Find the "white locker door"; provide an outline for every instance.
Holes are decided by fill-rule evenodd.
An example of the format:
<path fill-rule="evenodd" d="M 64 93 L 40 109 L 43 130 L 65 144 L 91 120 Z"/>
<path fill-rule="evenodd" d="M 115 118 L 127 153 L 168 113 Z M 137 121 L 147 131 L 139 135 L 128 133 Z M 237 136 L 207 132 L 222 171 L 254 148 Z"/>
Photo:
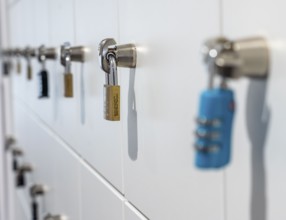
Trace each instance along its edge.
<path fill-rule="evenodd" d="M 53 163 L 55 167 L 55 174 L 54 176 L 55 180 L 53 185 L 55 198 L 54 205 L 54 214 L 62 214 L 66 216 L 70 219 L 75 220 L 80 219 L 80 204 L 81 206 L 80 199 L 80 164 L 77 157 L 71 152 L 69 152 L 68 148 L 62 144 L 58 143 L 54 141 L 56 147 L 55 152 Z"/>
<path fill-rule="evenodd" d="M 124 132 L 124 173 L 125 191 L 127 199 L 138 208 L 149 218 L 155 220 L 224 219 L 223 190 L 224 185 L 223 176 L 223 171 L 202 171 L 194 167 L 194 142 L 195 118 L 197 114 L 199 94 L 207 86 L 207 74 L 202 62 L 200 51 L 201 46 L 204 40 L 220 33 L 220 1 L 210 1 L 206 0 L 198 1 L 167 1 L 161 0 L 155 1 L 147 0 L 143 1 L 125 0 L 119 0 L 120 43 L 135 43 L 137 47 L 138 62 L 135 70 L 120 69 L 122 94 L 122 117 Z"/>
<path fill-rule="evenodd" d="M 122 151 L 121 130 L 122 126 L 121 122 L 116 122 L 108 121 L 103 118 L 103 86 L 105 83 L 105 74 L 99 66 L 98 57 L 98 46 L 101 40 L 112 37 L 118 40 L 118 7 L 117 0 L 106 1 L 96 0 L 76 0 L 75 11 L 76 9 L 76 44 L 81 44 L 87 46 L 90 52 L 87 60 L 79 72 L 80 76 L 75 83 L 79 85 L 80 103 L 80 117 L 78 114 L 76 119 L 80 120 L 80 125 L 77 129 L 77 137 L 80 141 L 75 142 L 77 151 L 100 173 L 119 190 L 123 192 L 122 175 Z"/>
<path fill-rule="evenodd" d="M 8 12 L 9 20 L 9 24 L 10 46 L 15 48 L 20 47 L 22 48 L 26 46 L 25 38 L 26 38 L 25 24 L 26 20 L 27 20 L 23 9 L 24 5 L 24 1 L 18 1 L 17 4 L 10 5 Z M 15 97 L 19 97 L 23 99 L 27 98 L 27 92 L 28 92 L 25 85 L 26 79 L 26 61 L 21 57 L 19 60 L 21 64 L 21 68 L 22 70 L 20 74 L 16 74 L 16 59 L 12 60 L 13 64 L 11 73 L 11 77 L 13 77 L 13 85 L 11 89 L 13 90 L 13 96 Z"/>
<path fill-rule="evenodd" d="M 56 63 L 56 68 L 50 69 L 51 73 L 49 74 L 52 75 L 53 73 L 51 84 L 54 84 L 54 107 L 53 111 L 54 115 L 54 120 L 51 124 L 53 129 L 72 147 L 75 147 L 76 142 L 80 142 L 78 135 L 78 128 L 80 124 L 79 110 L 79 94 L 78 85 L 79 71 L 78 67 L 81 66 L 77 63 L 72 63 L 71 73 L 72 71 L 73 75 L 74 98 L 68 98 L 64 97 L 64 67 L 60 63 L 60 59 L 58 59 Z M 49 3 L 50 33 L 50 44 L 59 47 L 65 42 L 70 42 L 72 46 L 77 46 L 75 45 L 74 12 L 74 5 L 73 1 L 65 0 L 60 1 L 56 0 L 51 0 Z M 49 111 L 49 109 L 43 109 L 43 111 Z"/>
<path fill-rule="evenodd" d="M 35 7 L 34 0 L 26 0 L 17 2 L 20 8 L 20 15 L 15 15 L 19 21 L 18 21 L 23 27 L 23 32 L 15 31 L 17 35 L 21 34 L 21 45 L 19 45 L 23 50 L 28 46 L 32 48 L 36 46 L 35 25 L 35 20 L 34 15 Z M 22 61 L 22 71 L 19 77 L 23 78 L 24 82 L 24 86 L 22 92 L 26 93 L 25 94 L 22 99 L 28 106 L 32 107 L 36 99 L 37 84 L 37 79 L 36 75 L 37 71 L 37 62 L 36 58 L 31 58 L 32 76 L 31 80 L 27 80 L 27 61 L 25 57 L 21 57 Z"/>
<path fill-rule="evenodd" d="M 80 187 L 81 193 L 81 214 L 82 212 L 81 220 L 91 220 L 95 219 L 106 220 L 123 220 L 123 205 L 124 197 L 116 190 L 105 180 L 102 177 L 83 162 L 82 161 L 81 168 L 81 189 Z"/>
<path fill-rule="evenodd" d="M 32 184 L 41 184 L 45 185 L 48 190 L 40 201 L 45 201 L 42 203 L 40 203 L 41 208 L 44 212 L 48 212 L 54 210 L 54 206 L 55 194 L 54 190 L 55 180 L 55 168 L 54 163 L 55 153 L 55 141 L 47 135 L 45 130 L 40 126 L 36 123 L 35 119 L 26 112 L 25 118 L 27 118 L 27 122 L 26 125 L 29 124 L 29 128 L 32 132 L 31 136 L 38 137 L 29 139 L 28 147 L 29 147 L 26 153 L 29 157 L 28 161 L 30 161 L 34 167 L 33 174 L 33 180 Z M 21 132 L 25 134 L 25 130 Z M 22 111 L 28 111 L 24 110 L 22 107 Z"/>
<path fill-rule="evenodd" d="M 32 110 L 38 115 L 47 123 L 51 125 L 54 119 L 54 111 L 53 113 L 54 107 L 53 107 L 55 96 L 54 92 L 55 80 L 55 70 L 56 64 L 59 64 L 58 60 L 48 60 L 44 63 L 48 72 L 49 92 L 49 97 L 38 99 L 39 93 L 39 81 L 38 74 L 42 68 L 42 65 L 38 62 L 38 58 L 34 58 L 33 67 L 33 85 L 34 85 L 32 93 L 30 95 L 33 99 L 31 105 Z M 60 45 L 55 45 L 50 43 L 50 37 L 51 33 L 50 26 L 53 24 L 50 24 L 51 16 L 50 18 L 49 1 L 47 0 L 32 0 L 33 4 L 34 4 L 32 13 L 34 26 L 34 35 L 35 41 L 33 41 L 33 46 L 38 49 L 40 45 L 45 45 L 45 47 L 54 47 L 58 48 Z"/>
<path fill-rule="evenodd" d="M 230 167 L 227 169 L 226 180 L 227 219 L 238 220 L 242 219 L 249 220 L 265 220 L 286 219 L 286 214 L 285 206 L 286 198 L 286 176 L 285 167 L 286 163 L 285 158 L 286 151 L 285 146 L 286 142 L 284 135 L 283 123 L 286 119 L 285 113 L 286 109 L 284 93 L 285 89 L 286 76 L 285 72 L 286 66 L 285 60 L 286 54 L 286 30 L 279 23 L 286 19 L 285 8 L 286 2 L 281 0 L 271 1 L 266 0 L 242 1 L 231 0 L 229 1 L 223 1 L 223 25 L 223 34 L 230 39 L 235 39 L 252 36 L 263 36 L 269 41 L 271 60 L 271 65 L 269 69 L 269 76 L 268 80 L 257 80 L 243 79 L 233 82 L 231 86 L 236 91 L 237 110 L 234 129 L 233 159 Z"/>
<path fill-rule="evenodd" d="M 25 148 L 25 159 L 31 163 L 32 163 L 34 169 L 30 179 L 28 177 L 27 186 L 19 190 L 27 202 L 30 198 L 29 193 L 29 187 L 33 184 L 44 184 L 48 187 L 48 191 L 43 198 L 40 209 L 44 211 L 40 214 L 48 213 L 55 214 L 63 214 L 69 217 L 69 219 L 79 219 L 80 217 L 80 175 L 80 169 L 79 158 L 71 151 L 67 145 L 52 132 L 36 117 L 29 114 L 29 109 L 18 104 L 14 104 L 17 108 L 16 114 L 16 135 L 18 138 L 20 146 L 21 145 L 29 146 Z M 21 138 L 27 136 L 30 138 Z"/>
<path fill-rule="evenodd" d="M 135 208 L 128 202 L 126 202 L 124 206 L 125 218 L 124 220 L 149 220 L 144 216 Z"/>
<path fill-rule="evenodd" d="M 22 192 L 17 191 L 14 196 L 15 196 L 15 200 L 14 198 L 15 203 L 13 204 L 14 206 L 14 219 L 10 219 L 13 220 L 27 220 L 31 219 L 31 213 L 29 208 L 30 208 L 27 202 L 23 196 Z"/>
<path fill-rule="evenodd" d="M 13 172 L 13 182 L 14 186 L 17 190 L 22 192 L 28 202 L 30 198 L 29 187 L 36 182 L 35 176 L 36 171 L 37 173 L 37 164 L 34 159 L 37 158 L 36 152 L 34 151 L 35 147 L 39 148 L 39 146 L 33 146 L 34 139 L 33 137 L 37 136 L 37 132 L 38 133 L 26 112 L 27 110 L 21 106 L 23 105 L 26 106 L 26 104 L 20 104 L 16 101 L 13 102 L 14 110 L 14 135 L 16 138 L 16 146 L 22 149 L 24 155 L 17 157 L 18 166 L 19 167 L 25 163 L 31 165 L 34 171 L 25 173 L 25 185 L 21 187 L 16 187 L 16 180 L 17 172 Z"/>

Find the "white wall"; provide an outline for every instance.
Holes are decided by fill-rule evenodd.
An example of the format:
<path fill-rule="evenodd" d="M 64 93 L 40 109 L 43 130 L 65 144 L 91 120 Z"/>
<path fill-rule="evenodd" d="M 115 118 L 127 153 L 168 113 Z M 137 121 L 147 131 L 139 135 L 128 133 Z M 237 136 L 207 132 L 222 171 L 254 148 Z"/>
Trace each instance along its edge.
<path fill-rule="evenodd" d="M 286 52 L 285 41 L 286 32 L 280 24 L 285 18 L 284 8 L 286 3 L 281 0 L 254 0 L 250 2 L 245 0 L 201 0 L 157 1 L 121 0 L 9 0 L 8 5 L 8 35 L 7 46 L 20 47 L 45 45 L 59 47 L 64 41 L 69 41 L 74 45 L 82 45 L 90 48 L 89 58 L 84 64 L 72 63 L 75 97 L 71 99 L 63 98 L 63 68 L 58 61 L 48 61 L 47 65 L 50 76 L 50 99 L 44 100 L 37 99 L 38 87 L 36 74 L 40 67 L 36 59 L 33 60 L 33 80 L 28 82 L 25 71 L 26 63 L 22 58 L 22 74 L 17 74 L 14 69 L 11 76 L 13 83 L 13 115 L 8 123 L 19 144 L 25 151 L 24 160 L 32 163 L 35 168 L 28 185 L 36 182 L 47 184 L 50 188 L 42 205 L 43 211 L 66 214 L 70 219 L 131 220 L 137 219 L 168 220 L 210 219 L 233 220 L 270 220 L 285 219 L 286 213 L 284 208 L 286 193 L 284 187 L 286 180 L 285 171 L 283 127 L 285 107 L 283 100 L 284 82 L 284 56 Z M 243 79 L 229 83 L 236 93 L 237 110 L 234 125 L 232 162 L 227 168 L 214 171 L 201 171 L 194 166 L 193 133 L 196 125 L 194 119 L 197 113 L 199 94 L 207 85 L 207 76 L 200 52 L 201 45 L 206 39 L 223 34 L 231 39 L 260 35 L 268 39 L 271 52 L 270 78 L 266 81 Z M 136 69 L 119 69 L 119 82 L 121 86 L 121 122 L 111 122 L 103 119 L 103 94 L 104 74 L 98 63 L 97 48 L 100 40 L 111 36 L 119 43 L 133 43 L 137 46 L 138 60 Z M 22 209 L 30 198 L 24 188 L 15 198 L 18 205 L 22 203 Z"/>

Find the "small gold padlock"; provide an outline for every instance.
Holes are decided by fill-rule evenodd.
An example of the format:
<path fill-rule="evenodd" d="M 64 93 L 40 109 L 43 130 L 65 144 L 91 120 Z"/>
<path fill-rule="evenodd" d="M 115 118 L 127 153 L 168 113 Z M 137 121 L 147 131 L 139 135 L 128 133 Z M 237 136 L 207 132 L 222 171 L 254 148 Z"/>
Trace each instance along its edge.
<path fill-rule="evenodd" d="M 19 74 L 21 73 L 21 64 L 18 60 L 16 67 L 18 75 Z"/>
<path fill-rule="evenodd" d="M 120 119 L 120 86 L 116 85 L 104 85 L 104 117 L 106 120 L 115 121 L 119 121 Z"/>
<path fill-rule="evenodd" d="M 27 79 L 30 80 L 32 79 L 32 69 L 31 65 L 28 65 L 27 68 Z"/>
<path fill-rule="evenodd" d="M 64 96 L 67 97 L 73 97 L 73 75 L 70 73 L 65 73 L 64 76 Z"/>

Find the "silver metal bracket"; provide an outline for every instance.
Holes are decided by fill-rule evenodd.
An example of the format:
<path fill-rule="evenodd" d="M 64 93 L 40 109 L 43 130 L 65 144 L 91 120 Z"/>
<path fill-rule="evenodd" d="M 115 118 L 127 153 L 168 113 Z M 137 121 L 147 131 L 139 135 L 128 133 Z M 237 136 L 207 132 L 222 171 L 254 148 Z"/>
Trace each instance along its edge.
<path fill-rule="evenodd" d="M 66 66 L 67 61 L 72 62 L 72 61 L 79 62 L 84 62 L 85 60 L 85 54 L 86 48 L 82 46 L 71 47 L 70 43 L 68 41 L 61 46 L 61 64 L 64 66 Z"/>
<path fill-rule="evenodd" d="M 32 57 L 36 57 L 36 49 L 28 47 L 27 47 L 22 51 L 22 55 L 27 59 L 30 59 Z"/>
<path fill-rule="evenodd" d="M 8 137 L 6 137 L 5 142 L 5 149 L 8 150 L 16 143 L 16 139 L 14 137 L 10 136 Z"/>
<path fill-rule="evenodd" d="M 48 59 L 55 60 L 57 57 L 57 52 L 56 48 L 47 48 L 43 45 L 41 45 L 38 49 L 38 53 L 37 55 L 39 62 L 43 62 Z"/>
<path fill-rule="evenodd" d="M 19 173 L 30 172 L 34 171 L 33 170 L 33 169 L 32 165 L 28 163 L 25 163 L 19 167 L 18 170 Z"/>
<path fill-rule="evenodd" d="M 12 155 L 15 157 L 24 155 L 24 153 L 22 149 L 18 147 L 13 147 L 11 148 L 12 152 Z"/>
<path fill-rule="evenodd" d="M 225 38 L 219 37 L 220 38 L 209 39 L 204 45 L 203 50 L 204 60 L 207 65 L 216 73 L 226 78 L 238 78 L 243 76 L 250 77 L 259 78 L 263 78 L 267 77 L 269 69 L 269 51 L 267 43 L 265 39 L 261 37 L 246 38 L 241 40 L 231 41 Z"/>
<path fill-rule="evenodd" d="M 30 194 L 32 198 L 34 198 L 39 195 L 44 195 L 47 190 L 47 187 L 45 185 L 39 184 L 35 184 L 31 186 L 30 189 Z"/>
<path fill-rule="evenodd" d="M 102 40 L 99 46 L 99 61 L 100 65 L 104 72 L 109 73 L 110 73 L 109 55 L 113 55 L 115 57 L 116 61 L 116 65 L 119 67 L 135 68 L 136 66 L 136 61 L 137 57 L 136 50 L 136 46 L 133 44 L 116 45 L 116 41 L 115 40 L 111 38 L 107 38 L 107 39 Z"/>
<path fill-rule="evenodd" d="M 23 50 L 22 50 L 18 48 L 17 48 L 13 51 L 15 56 L 19 57 L 23 54 Z"/>

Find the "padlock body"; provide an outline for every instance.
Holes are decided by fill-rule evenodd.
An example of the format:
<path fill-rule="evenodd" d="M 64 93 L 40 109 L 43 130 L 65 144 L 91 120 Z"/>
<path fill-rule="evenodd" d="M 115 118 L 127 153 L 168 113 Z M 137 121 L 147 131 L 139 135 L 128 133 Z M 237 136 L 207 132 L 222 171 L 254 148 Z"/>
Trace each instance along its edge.
<path fill-rule="evenodd" d="M 10 65 L 8 61 L 4 61 L 3 64 L 3 74 L 6 76 L 8 76 L 10 71 Z"/>
<path fill-rule="evenodd" d="M 31 65 L 27 65 L 27 79 L 30 80 L 32 79 L 32 69 Z"/>
<path fill-rule="evenodd" d="M 68 98 L 74 97 L 73 96 L 73 77 L 72 73 L 65 73 L 64 76 L 64 96 Z"/>
<path fill-rule="evenodd" d="M 43 70 L 38 73 L 39 89 L 39 98 L 47 98 L 49 96 L 48 89 L 48 72 L 45 70 Z"/>
<path fill-rule="evenodd" d="M 13 171 L 17 171 L 18 169 L 18 162 L 16 158 L 13 158 L 13 161 L 12 165 L 13 167 Z"/>
<path fill-rule="evenodd" d="M 196 144 L 196 154 L 195 165 L 199 168 L 220 168 L 225 166 L 230 162 L 231 152 L 231 145 L 232 127 L 235 108 L 234 95 L 233 91 L 228 89 L 220 88 L 215 89 L 209 89 L 205 91 L 201 94 L 200 100 L 198 120 L 198 126 L 196 132 L 198 134 L 204 134 L 201 136 L 197 135 Z"/>
<path fill-rule="evenodd" d="M 21 63 L 19 60 L 16 65 L 16 69 L 18 74 L 22 73 L 21 72 Z"/>
<path fill-rule="evenodd" d="M 25 177 L 24 173 L 18 173 L 16 176 L 16 186 L 19 187 L 24 187 L 26 183 Z"/>
<path fill-rule="evenodd" d="M 39 220 L 38 205 L 36 201 L 32 201 L 31 206 L 32 220 Z"/>
<path fill-rule="evenodd" d="M 120 86 L 116 85 L 104 85 L 104 117 L 106 120 L 115 121 L 119 121 L 120 119 Z"/>

